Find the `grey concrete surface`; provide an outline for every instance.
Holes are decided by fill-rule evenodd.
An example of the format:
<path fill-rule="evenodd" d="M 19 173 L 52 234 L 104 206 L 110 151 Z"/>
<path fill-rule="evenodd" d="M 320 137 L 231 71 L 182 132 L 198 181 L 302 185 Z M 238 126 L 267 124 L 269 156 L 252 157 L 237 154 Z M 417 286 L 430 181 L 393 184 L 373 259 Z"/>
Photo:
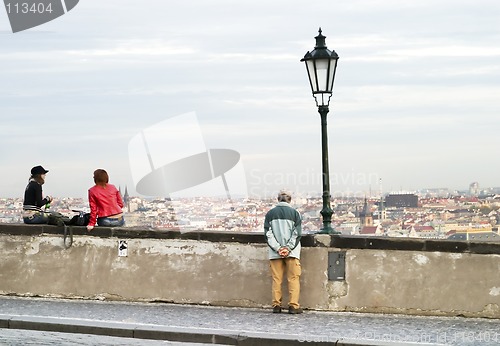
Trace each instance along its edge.
<path fill-rule="evenodd" d="M 267 309 L 243 308 L 233 308 L 157 303 L 133 303 L 83 300 L 63 300 L 38 298 L 0 297 L 0 345 L 26 345 L 38 335 L 42 341 L 31 345 L 64 344 L 69 335 L 78 335 L 78 345 L 113 344 L 133 345 L 138 339 L 146 345 L 156 345 L 154 339 L 163 346 L 168 342 L 246 345 L 312 345 L 316 344 L 361 345 L 500 345 L 500 321 L 491 319 L 448 317 L 428 317 L 416 316 L 306 311 L 303 315 L 273 314 Z M 22 330 L 16 341 L 12 341 L 12 334 Z"/>
<path fill-rule="evenodd" d="M 57 227 L 8 224 L 0 227 L 0 295 L 56 297 L 72 299 L 96 299 L 103 298 L 116 301 L 162 301 L 180 304 L 205 304 L 213 306 L 260 308 L 270 304 L 271 278 L 269 269 L 268 248 L 262 233 L 210 232 L 201 231 L 190 233 L 133 229 L 100 229 L 90 234 L 86 231 L 76 236 L 70 249 L 64 246 L 62 229 Z M 390 237 L 351 237 L 317 234 L 302 237 L 301 268 L 301 305 L 312 310 L 369 313 L 500 318 L 500 276 L 493 274 L 500 271 L 500 244 L 487 244 L 407 239 L 387 239 Z M 128 244 L 126 256 L 118 250 L 122 240 Z"/>

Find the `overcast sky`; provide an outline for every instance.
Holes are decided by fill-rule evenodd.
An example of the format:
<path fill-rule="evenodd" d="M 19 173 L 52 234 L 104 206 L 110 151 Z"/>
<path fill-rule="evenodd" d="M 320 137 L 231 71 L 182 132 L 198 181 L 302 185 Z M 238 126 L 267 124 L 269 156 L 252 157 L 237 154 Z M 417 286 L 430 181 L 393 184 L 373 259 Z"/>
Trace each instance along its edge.
<path fill-rule="evenodd" d="M 95 168 L 107 169 L 111 182 L 136 194 L 129 160 L 128 143 L 142 130 L 178 115 L 195 111 L 206 147 L 239 151 L 249 194 L 254 197 L 273 195 L 281 186 L 302 194 L 321 193 L 321 154 L 320 121 L 301 58 L 313 48 L 320 25 L 328 47 L 340 55 L 328 123 L 332 193 L 378 194 L 381 188 L 384 192 L 428 188 L 468 189 L 470 182 L 478 181 L 481 188 L 500 186 L 500 2 L 496 0 L 318 0 L 310 3 L 293 0 L 253 1 L 205 0 L 162 1 L 157 0 L 82 0 L 71 12 L 46 24 L 13 35 L 5 10 L 0 9 L 0 162 L 2 169 L 0 197 L 22 197 L 31 167 L 40 164 L 50 170 L 43 192 L 58 197 L 85 197 Z M 169 144 L 165 151 L 179 150 Z"/>

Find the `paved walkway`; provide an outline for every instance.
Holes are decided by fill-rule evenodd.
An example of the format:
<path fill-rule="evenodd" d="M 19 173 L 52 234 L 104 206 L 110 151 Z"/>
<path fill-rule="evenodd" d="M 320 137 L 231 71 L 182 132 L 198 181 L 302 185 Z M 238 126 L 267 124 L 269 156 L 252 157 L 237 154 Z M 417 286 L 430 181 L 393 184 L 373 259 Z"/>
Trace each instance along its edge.
<path fill-rule="evenodd" d="M 99 338 L 89 343 L 81 341 L 78 345 L 108 344 L 120 344 L 133 345 L 134 340 L 145 345 L 154 345 L 149 340 L 168 340 L 172 344 L 196 343 L 238 345 L 312 345 L 316 344 L 361 345 L 500 345 L 500 320 L 480 319 L 453 317 L 427 317 L 396 315 L 320 312 L 306 311 L 303 315 L 275 314 L 266 309 L 242 308 L 230 308 L 159 303 L 134 303 L 76 300 L 61 300 L 37 298 L 0 297 L 0 345 L 15 345 L 12 335 L 24 330 L 20 337 L 32 338 L 27 330 L 45 331 L 44 338 L 54 336 L 46 344 L 66 344 L 62 340 L 71 333 Z M 118 337 L 120 341 L 107 341 L 108 337 Z M 18 345 L 25 344 L 21 338 Z"/>

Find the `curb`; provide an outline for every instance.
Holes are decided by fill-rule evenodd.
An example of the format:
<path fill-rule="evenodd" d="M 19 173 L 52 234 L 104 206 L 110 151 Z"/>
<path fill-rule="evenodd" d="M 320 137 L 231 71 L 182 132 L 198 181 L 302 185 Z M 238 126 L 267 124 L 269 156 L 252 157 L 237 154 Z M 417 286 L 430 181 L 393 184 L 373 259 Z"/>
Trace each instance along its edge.
<path fill-rule="evenodd" d="M 165 340 L 177 342 L 248 346 L 300 346 L 328 345 L 347 346 L 393 346 L 397 345 L 414 346 L 422 346 L 431 344 L 391 342 L 372 340 L 350 340 L 341 338 L 336 340 L 314 340 L 314 338 L 303 338 L 299 335 L 289 335 L 255 332 L 246 332 L 201 328 L 174 327 L 159 325 L 114 322 L 104 321 L 34 316 L 6 315 L 0 314 L 0 328 L 52 332 L 86 334 L 140 339 L 159 340 Z"/>

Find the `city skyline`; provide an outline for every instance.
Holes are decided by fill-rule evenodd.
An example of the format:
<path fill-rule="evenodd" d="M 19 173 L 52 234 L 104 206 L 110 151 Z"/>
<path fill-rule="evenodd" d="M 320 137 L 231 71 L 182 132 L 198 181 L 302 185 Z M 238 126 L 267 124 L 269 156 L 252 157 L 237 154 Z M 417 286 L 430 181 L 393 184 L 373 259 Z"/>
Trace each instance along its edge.
<path fill-rule="evenodd" d="M 206 148 L 227 148 L 240 153 L 250 197 L 270 197 L 283 187 L 301 194 L 321 193 L 321 166 L 320 121 L 301 58 L 314 47 L 314 38 L 321 26 L 329 49 L 335 50 L 340 56 L 328 120 L 331 186 L 332 195 L 352 191 L 359 194 L 446 187 L 452 190 L 467 190 L 471 182 L 479 182 L 480 188 L 500 186 L 497 172 L 500 168 L 494 137 L 500 130 L 498 115 L 500 109 L 500 50 L 496 44 L 500 36 L 500 4 L 492 0 L 467 1 L 408 1 L 403 3 L 392 0 L 331 2 L 322 0 L 312 7 L 297 1 L 241 2 L 236 6 L 226 1 L 171 3 L 153 0 L 146 4 L 115 0 L 104 2 L 86 0 L 62 17 L 38 27 L 13 34 L 5 11 L 0 11 L 0 140 L 3 175 L 0 196 L 21 197 L 32 167 L 41 164 L 49 171 L 43 193 L 55 196 L 86 197 L 87 189 L 93 185 L 92 172 L 99 167 L 110 173 L 110 182 L 136 195 L 126 146 L 136 133 L 155 124 L 188 112 L 196 112 Z M 179 192 L 179 196 L 205 191 L 210 194 L 213 189 L 208 186 Z"/>
<path fill-rule="evenodd" d="M 440 239 L 451 237 L 455 239 L 473 239 L 485 241 L 499 241 L 498 227 L 500 223 L 500 187 L 494 193 L 477 197 L 473 195 L 476 191 L 465 194 L 444 197 L 435 191 L 425 194 L 406 194 L 386 195 L 382 204 L 380 198 L 357 198 L 349 197 L 333 199 L 333 224 L 336 230 L 348 235 L 401 237 Z M 145 198 L 124 194 L 124 211 L 127 222 L 125 227 L 144 227 L 161 230 L 178 230 L 182 233 L 196 230 L 217 231 L 261 232 L 265 216 L 268 210 L 276 204 L 276 199 L 226 199 L 210 197 L 167 199 L 161 198 Z M 293 196 L 291 203 L 298 210 L 302 217 L 302 230 L 306 233 L 313 233 L 321 229 L 322 221 L 320 214 L 322 201 L 321 197 L 309 198 L 302 196 Z M 10 199 L 0 198 L 0 223 L 21 223 L 22 198 Z M 71 219 L 77 211 L 88 211 L 88 201 L 83 198 L 63 198 L 54 200 L 50 208 L 66 215 Z"/>
<path fill-rule="evenodd" d="M 377 188 L 370 188 L 365 191 L 351 191 L 347 190 L 342 192 L 333 190 L 331 197 L 334 199 L 355 198 L 360 200 L 367 199 L 374 200 L 391 195 L 415 195 L 426 198 L 452 198 L 461 196 L 476 197 L 486 197 L 500 194 L 500 186 L 494 186 L 488 187 L 479 185 L 475 192 L 471 192 L 471 185 L 478 182 L 472 182 L 469 186 L 458 189 L 453 189 L 445 187 L 424 187 L 413 190 L 401 190 L 382 191 Z M 223 193 L 214 195 L 213 190 L 205 190 L 209 193 L 196 195 L 194 194 L 174 194 L 166 196 L 160 194 L 156 195 L 146 196 L 139 193 L 130 194 L 128 185 L 116 185 L 123 197 L 125 193 L 131 198 L 142 198 L 146 200 L 164 199 L 167 200 L 194 200 L 200 198 L 211 198 L 221 200 L 242 200 L 246 199 L 251 200 L 274 201 L 277 195 L 269 193 L 263 196 L 257 196 L 237 194 L 233 196 L 229 196 Z M 312 198 L 321 199 L 322 194 L 321 190 L 305 192 L 289 190 L 292 194 L 292 199 L 297 198 Z M 61 199 L 78 199 L 87 200 L 87 194 L 73 196 L 69 195 L 51 195 L 52 198 Z M 0 199 L 23 199 L 23 192 L 15 196 L 0 196 Z M 191 191 L 201 191 L 196 188 Z"/>

